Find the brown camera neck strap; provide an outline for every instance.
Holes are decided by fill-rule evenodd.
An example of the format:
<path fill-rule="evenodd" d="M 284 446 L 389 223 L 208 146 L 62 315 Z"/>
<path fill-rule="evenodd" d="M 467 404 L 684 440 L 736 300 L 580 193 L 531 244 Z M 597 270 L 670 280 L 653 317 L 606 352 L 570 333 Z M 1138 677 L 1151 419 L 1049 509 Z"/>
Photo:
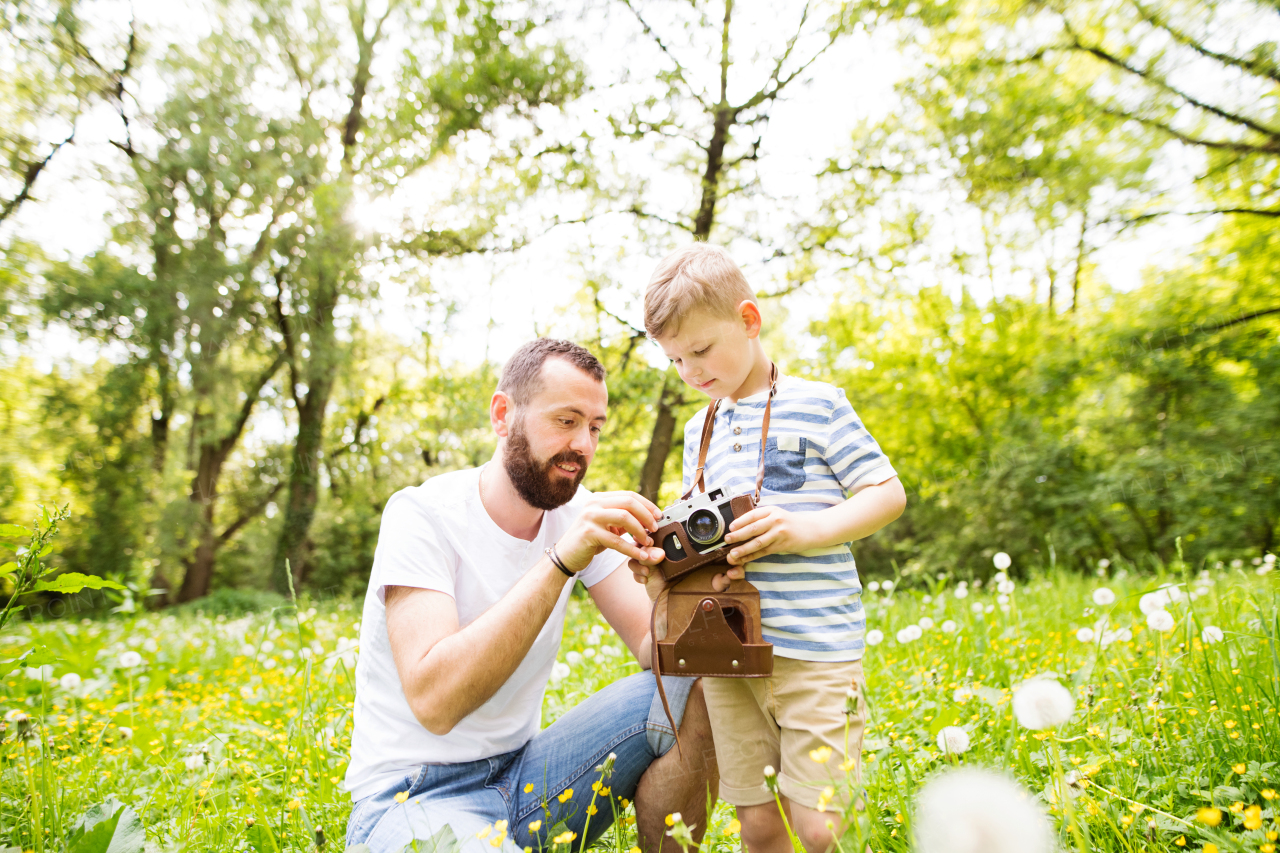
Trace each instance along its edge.
<path fill-rule="evenodd" d="M 656 686 L 664 711 L 671 726 L 678 750 L 682 753 L 677 725 L 671 711 L 663 683 L 656 632 L 658 608 L 665 607 L 669 595 L 668 588 L 664 586 L 655 600 L 651 615 L 650 633 L 651 645 L 651 669 L 655 676 Z M 716 399 L 709 405 L 704 422 L 701 437 L 698 464 L 693 482 L 681 500 L 687 500 L 697 488 L 705 493 L 704 472 L 717 409 L 720 401 Z M 778 372 L 776 364 L 770 363 L 770 386 L 762 421 L 758 469 L 753 500 L 753 505 L 759 501 L 765 474 L 765 448 L 769 429 L 772 397 L 776 395 Z"/>
<path fill-rule="evenodd" d="M 705 467 L 710 445 L 716 414 L 721 400 L 712 400 L 705 417 L 701 435 L 697 470 L 689 489 L 680 499 L 687 500 L 696 489 L 705 493 Z M 758 502 L 761 494 L 765 472 L 765 448 L 769 430 L 772 398 L 776 395 L 778 372 L 776 364 L 771 363 L 770 372 L 770 386 L 762 421 L 758 467 L 753 502 Z"/>

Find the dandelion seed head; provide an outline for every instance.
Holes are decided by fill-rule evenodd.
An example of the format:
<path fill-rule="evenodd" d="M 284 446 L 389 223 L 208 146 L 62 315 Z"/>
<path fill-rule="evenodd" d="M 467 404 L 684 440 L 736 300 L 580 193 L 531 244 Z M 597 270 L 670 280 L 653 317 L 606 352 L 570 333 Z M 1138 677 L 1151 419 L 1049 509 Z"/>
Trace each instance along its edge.
<path fill-rule="evenodd" d="M 1095 605 L 1104 607 L 1113 604 L 1116 599 L 1116 594 L 1109 588 L 1103 587 L 1094 590 L 1092 594 L 1092 599 Z"/>
<path fill-rule="evenodd" d="M 1023 727 L 1036 731 L 1057 727 L 1069 720 L 1075 708 L 1075 700 L 1071 693 L 1057 681 L 1050 678 L 1040 678 L 1025 682 L 1014 691 L 1012 706 L 1015 717 Z"/>
<path fill-rule="evenodd" d="M 945 754 L 953 754 L 957 755 L 965 753 L 970 748 L 971 740 L 969 734 L 963 728 L 956 726 L 946 726 L 938 732 L 937 740 L 938 748 Z"/>
<path fill-rule="evenodd" d="M 1163 609 L 1159 609 L 1148 614 L 1147 619 L 1148 627 L 1152 630 L 1164 633 L 1172 631 L 1176 625 L 1176 621 L 1172 615 L 1167 611 Z"/>
<path fill-rule="evenodd" d="M 1005 552 L 997 552 L 993 557 L 993 563 L 996 568 L 1001 571 L 1007 570 L 1011 565 L 1012 561 L 1010 555 Z"/>
<path fill-rule="evenodd" d="M 914 825 L 918 853 L 1050 853 L 1053 849 L 1053 837 L 1046 817 L 1021 787 L 1008 778 L 988 770 L 972 767 L 946 771 L 930 780 L 921 791 L 917 801 Z"/>
<path fill-rule="evenodd" d="M 879 644 L 884 640 L 884 635 L 882 631 L 878 629 L 870 629 L 865 636 L 865 644 L 868 646 L 874 646 Z"/>

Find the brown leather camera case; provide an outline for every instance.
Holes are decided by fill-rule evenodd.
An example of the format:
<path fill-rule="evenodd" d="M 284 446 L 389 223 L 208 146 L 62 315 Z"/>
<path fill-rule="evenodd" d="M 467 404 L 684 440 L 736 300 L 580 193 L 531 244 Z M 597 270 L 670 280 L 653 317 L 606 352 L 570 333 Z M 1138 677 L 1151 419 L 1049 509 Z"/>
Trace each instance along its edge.
<path fill-rule="evenodd" d="M 722 677 L 764 677 L 772 674 L 773 646 L 762 639 L 760 598 L 758 590 L 746 580 L 733 580 L 725 592 L 715 592 L 711 583 L 713 576 L 728 570 L 730 565 L 722 561 L 706 565 L 688 574 L 663 592 L 667 597 L 667 637 L 655 642 L 656 671 L 662 674 Z"/>

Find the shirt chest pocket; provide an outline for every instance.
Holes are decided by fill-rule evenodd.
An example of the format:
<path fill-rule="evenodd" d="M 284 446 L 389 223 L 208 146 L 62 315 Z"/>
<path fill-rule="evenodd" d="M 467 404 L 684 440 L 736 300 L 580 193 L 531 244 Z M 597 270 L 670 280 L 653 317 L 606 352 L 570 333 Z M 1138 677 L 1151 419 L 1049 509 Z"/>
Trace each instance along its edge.
<path fill-rule="evenodd" d="M 805 437 L 785 435 L 767 438 L 765 449 L 765 468 L 764 489 L 776 492 L 786 492 L 798 490 L 805 482 L 804 462 L 806 457 L 807 441 Z"/>

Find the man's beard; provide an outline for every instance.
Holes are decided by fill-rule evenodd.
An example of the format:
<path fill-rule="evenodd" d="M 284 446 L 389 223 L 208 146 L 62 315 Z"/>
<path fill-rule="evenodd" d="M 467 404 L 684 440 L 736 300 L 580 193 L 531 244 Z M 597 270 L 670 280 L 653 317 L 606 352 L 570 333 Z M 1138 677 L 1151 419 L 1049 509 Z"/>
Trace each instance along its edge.
<path fill-rule="evenodd" d="M 538 509 L 553 510 L 567 503 L 574 497 L 587 469 L 587 460 L 580 454 L 571 450 L 563 451 L 544 463 L 540 463 L 534 458 L 521 420 L 517 418 L 513 423 L 504 448 L 503 463 L 508 476 L 518 493 L 525 502 Z M 568 479 L 552 473 L 552 468 L 560 463 L 570 463 L 578 465 L 578 472 L 574 478 Z"/>

